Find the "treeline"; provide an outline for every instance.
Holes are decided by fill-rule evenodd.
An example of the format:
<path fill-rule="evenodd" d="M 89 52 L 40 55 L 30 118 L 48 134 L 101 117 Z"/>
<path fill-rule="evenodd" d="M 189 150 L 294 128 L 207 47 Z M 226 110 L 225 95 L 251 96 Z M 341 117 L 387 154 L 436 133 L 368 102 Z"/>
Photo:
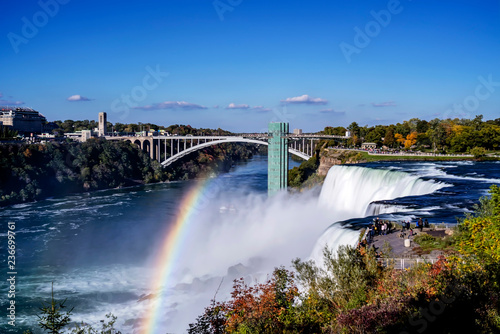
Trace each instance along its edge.
<path fill-rule="evenodd" d="M 351 123 L 347 128 L 341 127 L 327 127 L 320 133 L 331 135 L 344 135 L 346 130 L 350 131 L 352 136 L 346 144 L 350 146 L 359 146 L 364 142 L 375 143 L 379 148 L 384 146 L 395 149 L 415 149 L 423 151 L 435 151 L 441 153 L 457 153 L 470 152 L 473 148 L 478 147 L 488 150 L 498 150 L 500 146 L 500 118 L 493 120 L 483 121 L 483 116 L 479 115 L 472 119 L 435 119 L 428 121 L 415 118 L 399 123 L 390 125 L 360 126 L 355 122 Z M 343 145 L 346 141 L 332 141 L 331 145 Z"/>
<path fill-rule="evenodd" d="M 134 133 L 144 131 L 157 130 L 155 131 L 163 130 L 173 135 L 228 135 L 232 133 L 222 129 L 212 129 L 194 128 L 189 125 L 181 125 L 177 124 L 168 126 L 167 127 L 151 123 L 132 123 L 126 124 L 117 122 L 115 123 L 107 122 L 107 132 L 110 133 L 114 132 L 123 133 Z M 93 130 L 98 128 L 98 122 L 91 120 L 79 120 L 75 121 L 71 120 L 62 121 L 58 120 L 54 122 L 53 121 L 55 129 L 51 132 L 61 135 L 65 133 L 69 133 L 84 130 Z"/>
<path fill-rule="evenodd" d="M 39 144 L 22 144 L 0 145 L 0 205 L 24 202 L 71 193 L 131 185 L 141 182 L 147 183 L 165 180 L 166 176 L 157 162 L 151 160 L 146 153 L 142 152 L 129 143 L 93 139 L 83 143 L 70 142 Z"/>
<path fill-rule="evenodd" d="M 319 266 L 312 261 L 293 260 L 293 272 L 280 267 L 276 269 L 268 281 L 250 286 L 241 279 L 235 280 L 229 301 L 213 301 L 188 329 L 189 334 L 222 333 L 421 333 L 500 333 L 500 187 L 491 186 L 490 197 L 482 199 L 475 212 L 459 224 L 453 235 L 444 240 L 447 254 L 433 264 L 421 264 L 410 269 L 397 270 L 379 265 L 373 249 L 364 247 L 355 248 L 347 246 L 340 247 L 337 253 L 324 249 L 324 266 Z M 439 239 L 426 234 L 424 240 L 431 245 L 439 244 Z M 383 256 L 390 257 L 391 248 L 385 248 Z"/>
<path fill-rule="evenodd" d="M 189 179 L 195 177 L 229 170 L 235 161 L 251 158 L 258 148 L 243 145 L 229 144 L 206 148 L 181 159 L 171 168 L 164 168 L 156 161 L 151 160 L 149 155 L 130 143 L 109 141 L 101 139 L 92 139 L 82 143 L 72 142 L 37 144 L 18 144 L 0 145 L 0 205 L 19 203 L 72 193 L 158 182 L 170 180 Z"/>
<path fill-rule="evenodd" d="M 1 123 L 0 126 L 0 140 L 12 139 L 16 139 L 18 135 L 18 132 L 14 130 L 13 130 L 8 126 L 3 126 Z"/>

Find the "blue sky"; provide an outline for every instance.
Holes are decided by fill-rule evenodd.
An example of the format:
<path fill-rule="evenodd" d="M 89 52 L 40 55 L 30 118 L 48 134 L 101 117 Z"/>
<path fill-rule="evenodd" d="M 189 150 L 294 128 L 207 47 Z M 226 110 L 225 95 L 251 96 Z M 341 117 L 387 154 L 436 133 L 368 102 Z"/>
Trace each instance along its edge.
<path fill-rule="evenodd" d="M 347 125 L 354 121 L 361 125 L 389 124 L 417 117 L 424 119 L 459 117 L 472 118 L 481 113 L 487 119 L 500 118 L 500 1 L 444 0 L 359 1 L 183 0 L 148 1 L 42 0 L 5 3 L 0 24 L 0 104 L 29 106 L 43 113 L 49 120 L 66 119 L 96 119 L 99 112 L 106 111 L 111 122 L 151 122 L 163 125 L 186 124 L 196 127 L 224 128 L 233 131 L 264 131 L 269 121 L 288 121 L 291 127 L 317 132 L 327 126 Z"/>

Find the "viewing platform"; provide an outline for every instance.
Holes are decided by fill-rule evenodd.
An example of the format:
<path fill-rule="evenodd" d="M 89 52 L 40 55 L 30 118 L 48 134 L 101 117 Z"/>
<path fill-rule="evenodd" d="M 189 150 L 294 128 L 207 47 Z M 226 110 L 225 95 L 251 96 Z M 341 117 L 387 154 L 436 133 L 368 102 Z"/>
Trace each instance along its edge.
<path fill-rule="evenodd" d="M 401 222 L 391 222 L 393 228 L 385 234 L 375 235 L 372 239 L 368 235 L 369 231 L 367 227 L 361 240 L 366 240 L 366 248 L 374 248 L 375 252 L 380 255 L 377 260 L 384 266 L 392 266 L 398 270 L 407 269 L 422 263 L 435 263 L 440 255 L 446 254 L 441 250 L 434 250 L 428 253 L 423 252 L 419 244 L 415 242 L 415 237 L 426 234 L 434 237 L 441 238 L 452 235 L 453 231 L 450 224 L 429 224 L 429 227 L 420 228 L 416 228 L 414 223 L 410 225 L 413 232 L 411 236 L 409 230 L 402 231 Z"/>

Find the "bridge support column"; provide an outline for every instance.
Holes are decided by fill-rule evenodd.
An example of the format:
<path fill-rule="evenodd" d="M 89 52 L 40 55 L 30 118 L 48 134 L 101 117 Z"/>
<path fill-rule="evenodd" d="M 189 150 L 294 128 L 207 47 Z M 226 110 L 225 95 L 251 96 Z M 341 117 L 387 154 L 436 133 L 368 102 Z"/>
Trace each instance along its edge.
<path fill-rule="evenodd" d="M 153 160 L 155 160 L 156 156 L 155 155 L 156 149 L 155 151 L 154 143 L 153 139 L 149 139 L 148 142 L 149 140 L 149 148 L 150 158 Z"/>
<path fill-rule="evenodd" d="M 268 194 L 271 195 L 279 191 L 279 190 L 287 188 L 288 174 L 288 139 L 286 136 L 289 132 L 289 123 L 270 123 L 269 126 L 268 165 Z"/>
<path fill-rule="evenodd" d="M 156 159 L 159 163 L 161 160 L 161 141 L 160 139 L 156 139 L 157 144 L 156 155 Z"/>

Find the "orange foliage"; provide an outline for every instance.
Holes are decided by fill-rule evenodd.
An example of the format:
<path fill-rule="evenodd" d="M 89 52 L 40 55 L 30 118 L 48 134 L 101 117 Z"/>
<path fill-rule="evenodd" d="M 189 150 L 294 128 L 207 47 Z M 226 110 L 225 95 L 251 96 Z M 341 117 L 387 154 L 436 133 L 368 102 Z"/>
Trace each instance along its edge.
<path fill-rule="evenodd" d="M 23 153 L 26 158 L 30 158 L 32 155 L 31 151 L 28 147 Z"/>
<path fill-rule="evenodd" d="M 412 146 L 416 144 L 418 133 L 416 132 L 412 132 L 406 136 L 406 138 L 402 135 L 398 133 L 397 132 L 394 136 L 398 143 L 399 143 L 405 147 L 405 149 L 410 149 L 411 147 Z"/>
<path fill-rule="evenodd" d="M 416 143 L 417 139 L 417 132 L 413 132 L 409 134 L 408 134 L 404 143 L 405 149 L 409 149 Z"/>
<path fill-rule="evenodd" d="M 280 328 L 284 328 L 284 322 L 288 311 L 291 307 L 296 296 L 298 296 L 298 290 L 293 281 L 293 275 L 284 269 L 279 269 L 274 274 L 272 278 L 265 283 L 252 286 L 248 286 L 244 283 L 243 279 L 235 280 L 232 295 L 232 300 L 226 303 L 227 313 L 226 332 L 237 332 L 243 328 L 251 328 L 260 332 L 266 332 Z M 279 276 L 279 272 L 286 273 L 285 277 Z"/>

